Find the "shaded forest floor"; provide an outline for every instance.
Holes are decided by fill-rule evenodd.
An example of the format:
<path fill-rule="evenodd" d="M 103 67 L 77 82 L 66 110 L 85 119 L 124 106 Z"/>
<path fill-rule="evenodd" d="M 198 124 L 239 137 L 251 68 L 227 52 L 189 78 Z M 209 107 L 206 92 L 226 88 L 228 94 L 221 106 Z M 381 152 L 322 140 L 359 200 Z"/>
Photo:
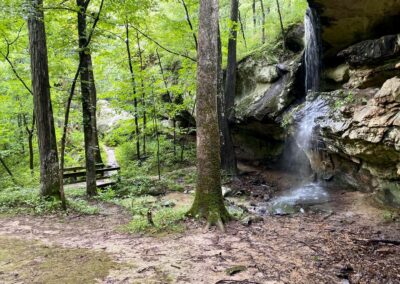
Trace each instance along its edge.
<path fill-rule="evenodd" d="M 371 206 L 364 193 L 336 191 L 328 205 L 332 211 L 316 211 L 280 216 L 266 216 L 247 227 L 241 221 L 233 221 L 227 225 L 225 234 L 215 230 L 204 232 L 204 224 L 186 219 L 183 223 L 185 232 L 159 236 L 127 233 L 121 228 L 131 220 L 131 215 L 123 208 L 113 204 L 96 201 L 101 211 L 96 215 L 82 215 L 74 213 L 67 216 L 53 215 L 42 216 L 22 215 L 0 215 L 0 283 L 227 283 L 400 283 L 400 246 L 370 241 L 378 239 L 400 240 L 400 222 L 385 219 L 386 211 Z M 192 202 L 192 194 L 169 193 L 164 199 L 174 200 L 178 206 L 186 206 Z"/>

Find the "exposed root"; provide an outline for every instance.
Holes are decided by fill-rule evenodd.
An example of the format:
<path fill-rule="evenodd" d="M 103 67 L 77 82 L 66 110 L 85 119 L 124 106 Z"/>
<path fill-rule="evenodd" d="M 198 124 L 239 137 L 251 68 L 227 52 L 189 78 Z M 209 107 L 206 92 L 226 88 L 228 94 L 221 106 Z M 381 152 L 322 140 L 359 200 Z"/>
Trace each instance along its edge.
<path fill-rule="evenodd" d="M 221 218 L 218 219 L 216 224 L 218 228 L 219 228 L 221 232 L 225 233 L 225 228 Z"/>

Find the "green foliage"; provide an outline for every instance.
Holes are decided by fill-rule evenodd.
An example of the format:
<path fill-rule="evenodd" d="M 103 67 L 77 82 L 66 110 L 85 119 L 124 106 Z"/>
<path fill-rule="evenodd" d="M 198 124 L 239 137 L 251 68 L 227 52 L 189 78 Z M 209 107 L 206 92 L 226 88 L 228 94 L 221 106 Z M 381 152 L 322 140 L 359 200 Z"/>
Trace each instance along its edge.
<path fill-rule="evenodd" d="M 0 213 L 22 213 L 45 214 L 61 212 L 61 201 L 52 198 L 48 199 L 44 199 L 39 196 L 38 190 L 34 189 L 14 187 L 0 190 Z M 77 212 L 84 214 L 94 214 L 98 213 L 98 208 L 90 205 L 86 200 L 78 198 L 68 200 L 68 211 Z"/>
<path fill-rule="evenodd" d="M 354 96 L 352 92 L 350 90 L 347 94 L 344 92 L 341 93 L 341 98 L 336 100 L 334 104 L 334 109 L 337 110 L 344 106 L 354 102 Z"/>
<path fill-rule="evenodd" d="M 125 228 L 128 232 L 137 233 L 158 234 L 162 234 L 179 233 L 184 231 L 184 226 L 182 223 L 185 217 L 186 212 L 188 211 L 189 207 L 176 209 L 174 208 L 163 208 L 154 212 L 153 217 L 154 225 L 151 225 L 148 221 L 147 216 L 143 214 L 139 215 L 134 215 L 132 220 Z"/>
<path fill-rule="evenodd" d="M 178 126 L 174 129 L 171 124 L 174 119 L 184 117 L 194 121 L 190 116 L 194 110 L 196 90 L 196 62 L 192 60 L 198 57 L 192 33 L 197 33 L 199 0 L 185 0 L 193 30 L 189 26 L 182 2 L 173 0 L 156 1 L 152 0 L 126 1 L 122 0 L 106 1 L 90 45 L 98 100 L 106 100 L 114 112 L 121 115 L 122 119 L 100 129 L 100 146 L 115 147 L 117 160 L 122 169 L 119 184 L 115 191 L 109 190 L 100 193 L 98 200 L 115 202 L 122 197 L 149 194 L 157 195 L 166 191 L 176 191 L 193 190 L 196 178 L 194 164 L 196 156 L 194 141 L 187 133 L 192 130 Z M 2 211 L 19 209 L 36 213 L 54 212 L 59 209 L 59 201 L 44 201 L 38 197 L 38 190 L 29 188 L 39 188 L 39 163 L 36 130 L 33 139 L 34 170 L 32 175 L 29 169 L 28 140 L 27 127 L 32 128 L 33 103 L 31 94 L 14 73 L 5 56 L 9 59 L 18 75 L 28 88 L 31 86 L 30 61 L 28 49 L 28 31 L 26 23 L 27 2 L 22 0 L 1 0 L 0 5 L 0 72 L 2 76 L 0 83 L 0 155 L 6 162 L 13 174 L 13 178 L 9 177 L 0 164 L 0 206 Z M 44 0 L 51 92 L 57 141 L 61 138 L 66 102 L 78 64 L 78 42 L 76 12 L 76 2 L 71 0 L 64 1 Z M 220 20 L 223 63 L 226 59 L 229 30 L 234 25 L 238 31 L 238 59 L 248 55 L 266 57 L 271 63 L 279 60 L 281 45 L 279 41 L 281 33 L 275 1 L 264 1 L 266 16 L 265 28 L 266 42 L 261 43 L 262 21 L 260 2 L 256 2 L 257 25 L 253 26 L 252 0 L 244 0 L 239 3 L 244 36 L 242 36 L 241 25 L 230 21 L 230 0 L 221 0 L 220 5 Z M 66 147 L 65 167 L 84 165 L 85 156 L 80 93 L 80 84 L 78 80 L 71 108 Z M 306 0 L 280 1 L 285 29 L 294 23 L 302 21 L 306 5 Z M 84 198 L 84 189 L 73 189 L 66 193 L 71 209 L 89 214 L 98 212 Z M 133 85 L 129 67 L 126 46 L 126 23 L 129 29 L 132 56 L 131 60 L 135 81 Z M 88 27 L 92 26 L 100 1 L 94 0 L 89 3 Z M 153 216 L 159 229 L 164 226 L 158 215 L 174 220 L 174 212 L 161 211 Z M 144 135 L 146 138 L 146 154 L 141 153 L 141 159 L 137 160 L 136 143 L 139 139 L 142 152 Z M 140 131 L 136 133 L 134 119 L 137 115 Z M 112 114 L 105 118 L 100 114 L 97 118 L 107 120 L 117 116 Z M 161 180 L 158 180 L 158 167 L 161 167 Z M 136 110 L 133 103 L 135 99 L 139 102 Z M 175 145 L 173 141 L 174 133 L 176 138 Z"/>

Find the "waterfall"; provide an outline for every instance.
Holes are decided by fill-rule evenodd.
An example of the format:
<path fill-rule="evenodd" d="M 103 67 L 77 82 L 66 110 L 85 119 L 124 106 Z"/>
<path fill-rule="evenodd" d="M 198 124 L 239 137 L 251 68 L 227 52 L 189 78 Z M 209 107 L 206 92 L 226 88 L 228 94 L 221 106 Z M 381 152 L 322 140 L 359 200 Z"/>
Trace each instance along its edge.
<path fill-rule="evenodd" d="M 301 179 L 300 183 L 294 187 L 286 190 L 269 202 L 268 209 L 270 213 L 275 214 L 293 213 L 297 211 L 304 212 L 304 208 L 309 205 L 327 202 L 330 198 L 328 193 L 325 189 L 324 184 L 314 180 L 320 151 L 320 144 L 317 137 L 313 137 L 317 126 L 316 119 L 322 115 L 322 113 L 327 111 L 327 107 L 323 100 L 315 96 L 320 89 L 321 59 L 322 50 L 320 36 L 320 28 L 318 15 L 315 10 L 308 8 L 305 17 L 305 53 L 304 57 L 306 75 L 305 80 L 306 101 L 298 117 L 294 117 L 297 122 L 297 129 L 294 136 L 295 143 L 297 146 L 295 150 L 290 145 L 288 156 L 289 167 L 294 164 L 296 167 L 297 173 Z M 313 180 L 308 179 L 312 176 Z"/>
<path fill-rule="evenodd" d="M 304 21 L 305 31 L 305 71 L 306 69 L 305 90 L 307 94 L 309 90 L 310 91 L 318 91 L 319 89 L 321 68 L 321 56 L 322 52 L 320 36 L 320 29 L 319 18 L 315 10 L 308 8 L 306 12 Z"/>
<path fill-rule="evenodd" d="M 313 167 L 313 152 L 319 150 L 314 147 L 318 145 L 313 137 L 313 135 L 315 124 L 315 120 L 319 115 L 322 110 L 321 109 L 317 102 L 310 103 L 310 97 L 312 97 L 315 92 L 319 91 L 321 67 L 321 56 L 322 50 L 321 46 L 319 18 L 315 10 L 308 8 L 306 12 L 304 21 L 305 23 L 305 56 L 304 54 L 305 62 L 305 85 L 307 98 L 303 112 L 303 117 L 300 122 L 296 134 L 295 139 L 300 149 L 305 152 L 311 164 L 312 169 Z M 303 172 L 308 168 L 308 165 L 304 165 Z"/>

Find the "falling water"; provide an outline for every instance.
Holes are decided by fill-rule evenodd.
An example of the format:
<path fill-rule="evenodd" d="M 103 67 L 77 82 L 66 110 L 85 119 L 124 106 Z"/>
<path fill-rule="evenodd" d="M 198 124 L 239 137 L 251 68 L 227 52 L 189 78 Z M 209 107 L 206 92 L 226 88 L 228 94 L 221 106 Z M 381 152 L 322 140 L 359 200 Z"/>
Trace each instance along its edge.
<path fill-rule="evenodd" d="M 303 112 L 303 117 L 299 124 L 295 139 L 300 149 L 303 150 L 312 164 L 312 152 L 315 145 L 318 145 L 313 137 L 315 123 L 315 119 L 318 117 L 322 110 L 317 102 L 310 102 L 309 97 L 312 97 L 315 92 L 319 91 L 321 63 L 321 51 L 320 28 L 318 15 L 315 10 L 308 8 L 306 12 L 304 21 L 305 23 L 305 75 L 305 85 L 307 97 L 306 103 Z M 308 167 L 308 165 L 304 165 L 304 167 Z"/>
<path fill-rule="evenodd" d="M 315 10 L 308 8 L 306 12 L 304 21 L 305 29 L 305 71 L 306 69 L 305 90 L 307 94 L 310 90 L 311 91 L 315 92 L 319 90 L 321 67 L 321 50 L 320 29 L 319 18 Z"/>
<path fill-rule="evenodd" d="M 318 141 L 317 137 L 313 137 L 316 125 L 315 121 L 325 110 L 325 106 L 321 100 L 315 99 L 315 93 L 319 91 L 321 67 L 321 47 L 319 19 L 316 11 L 308 7 L 305 17 L 305 71 L 306 69 L 305 84 L 307 97 L 305 105 L 302 111 L 302 117 L 298 124 L 295 140 L 299 150 L 305 153 L 308 159 L 301 159 L 298 173 L 302 178 L 302 183 L 296 187 L 288 190 L 284 192 L 269 203 L 270 212 L 277 214 L 290 211 L 300 207 L 301 211 L 303 206 L 321 203 L 328 201 L 329 197 L 323 186 L 319 183 L 309 179 L 315 168 L 313 163 L 315 155 L 318 151 Z"/>

